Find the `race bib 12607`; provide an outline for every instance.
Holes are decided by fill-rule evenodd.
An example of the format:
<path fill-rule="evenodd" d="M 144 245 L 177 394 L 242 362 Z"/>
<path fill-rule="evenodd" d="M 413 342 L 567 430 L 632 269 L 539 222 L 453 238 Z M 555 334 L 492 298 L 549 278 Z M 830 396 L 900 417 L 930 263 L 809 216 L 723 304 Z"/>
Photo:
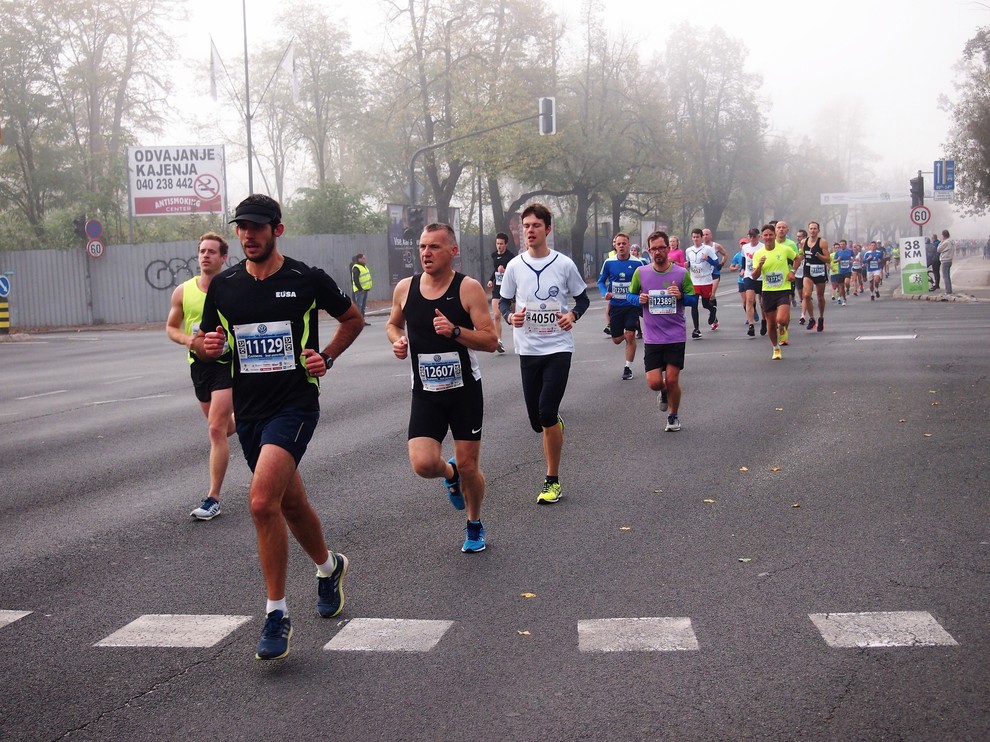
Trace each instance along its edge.
<path fill-rule="evenodd" d="M 424 390 L 432 392 L 444 391 L 464 386 L 460 356 L 456 351 L 449 352 L 418 355 L 418 372 Z"/>

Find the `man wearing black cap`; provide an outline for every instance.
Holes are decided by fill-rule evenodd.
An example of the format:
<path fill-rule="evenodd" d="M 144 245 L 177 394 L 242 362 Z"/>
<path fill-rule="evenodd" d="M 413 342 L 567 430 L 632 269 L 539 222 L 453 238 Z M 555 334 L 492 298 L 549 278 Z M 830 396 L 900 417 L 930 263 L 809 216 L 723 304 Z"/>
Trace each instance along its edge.
<path fill-rule="evenodd" d="M 200 331 L 191 348 L 201 360 L 217 359 L 228 346 L 233 354 L 233 397 L 237 432 L 245 457 L 253 473 L 248 500 L 256 529 L 260 561 L 268 595 L 265 624 L 255 657 L 265 661 L 287 656 L 292 630 L 285 595 L 289 530 L 317 566 L 318 588 L 317 610 L 324 618 L 339 615 L 345 600 L 340 586 L 349 566 L 345 555 L 328 551 L 320 519 L 311 506 L 297 468 L 319 419 L 319 381 L 365 326 L 363 316 L 327 273 L 280 254 L 275 242 L 284 232 L 279 204 L 266 195 L 251 195 L 238 205 L 232 221 L 247 260 L 215 276 L 207 292 Z M 324 309 L 340 323 L 329 344 L 321 348 L 318 337 L 318 309 Z"/>

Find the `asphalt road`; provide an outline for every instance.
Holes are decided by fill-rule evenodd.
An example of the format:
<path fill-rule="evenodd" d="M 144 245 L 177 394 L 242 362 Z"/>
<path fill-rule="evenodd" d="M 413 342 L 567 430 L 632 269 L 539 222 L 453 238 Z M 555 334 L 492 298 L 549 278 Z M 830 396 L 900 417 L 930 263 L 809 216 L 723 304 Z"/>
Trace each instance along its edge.
<path fill-rule="evenodd" d="M 482 463 L 488 482 L 485 515 L 490 547 L 479 555 L 460 554 L 464 523 L 435 483 L 415 478 L 407 462 L 408 365 L 393 358 L 379 317 L 338 362 L 323 393 L 323 419 L 300 469 L 333 547 L 351 558 L 343 616 L 324 621 L 315 613 L 315 572 L 297 546 L 291 549 L 288 594 L 295 631 L 290 657 L 270 664 L 253 660 L 265 599 L 246 499 L 249 474 L 235 441 L 219 519 L 203 524 L 187 517 L 206 491 L 207 436 L 180 350 L 157 331 L 38 334 L 31 342 L 0 344 L 0 612 L 0 624 L 0 738 L 14 740 L 196 739 L 495 740 L 986 739 L 990 731 L 990 628 L 986 620 L 990 550 L 987 435 L 990 305 L 882 300 L 828 308 L 826 333 L 810 333 L 795 325 L 782 362 L 771 362 L 767 339 L 746 339 L 737 300 L 725 293 L 719 330 L 689 344 L 679 433 L 664 433 L 638 354 L 633 381 L 621 382 L 622 351 L 604 338 L 599 301 L 576 329 L 578 347 L 562 411 L 566 424 L 562 503 L 540 508 L 534 501 L 544 472 L 540 439 L 525 422 L 515 355 L 483 357 L 486 418 Z M 207 647 L 104 646 L 141 616 L 236 616 Z M 845 614 L 881 624 L 853 634 L 853 641 L 896 646 L 832 647 L 819 624 L 837 626 Z M 361 641 L 381 640 L 400 627 L 424 645 L 344 650 L 345 632 L 370 628 Z M 904 617 L 919 621 L 899 632 L 891 623 Z"/>

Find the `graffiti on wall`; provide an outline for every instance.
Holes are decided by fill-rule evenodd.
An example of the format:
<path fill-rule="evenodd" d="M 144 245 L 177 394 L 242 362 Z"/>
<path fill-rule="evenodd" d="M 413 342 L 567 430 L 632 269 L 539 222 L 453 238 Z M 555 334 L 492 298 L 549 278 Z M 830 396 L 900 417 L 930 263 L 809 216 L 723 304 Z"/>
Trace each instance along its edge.
<path fill-rule="evenodd" d="M 198 275 L 198 264 L 197 255 L 187 258 L 175 257 L 167 259 L 156 259 L 147 265 L 145 271 L 145 279 L 152 288 L 161 291 L 171 289 Z M 229 257 L 224 265 L 225 269 L 240 262 Z"/>

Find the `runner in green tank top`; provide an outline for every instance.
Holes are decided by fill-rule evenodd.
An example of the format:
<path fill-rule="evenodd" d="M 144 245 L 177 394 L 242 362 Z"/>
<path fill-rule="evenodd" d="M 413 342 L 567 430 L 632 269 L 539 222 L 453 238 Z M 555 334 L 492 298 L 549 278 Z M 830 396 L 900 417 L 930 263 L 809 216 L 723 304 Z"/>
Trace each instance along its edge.
<path fill-rule="evenodd" d="M 189 516 L 202 520 L 210 520 L 220 513 L 220 493 L 229 460 L 229 448 L 228 439 L 235 431 L 233 412 L 231 368 L 229 362 L 207 363 L 201 361 L 189 350 L 188 357 L 195 393 L 208 423 L 211 444 L 209 462 L 209 490 L 202 503 L 191 512 Z M 171 305 L 166 326 L 167 335 L 172 341 L 190 348 L 192 340 L 198 333 L 207 289 L 213 277 L 223 270 L 228 252 L 228 242 L 216 233 L 207 233 L 200 237 L 197 253 L 200 275 L 181 284 L 172 292 Z"/>

